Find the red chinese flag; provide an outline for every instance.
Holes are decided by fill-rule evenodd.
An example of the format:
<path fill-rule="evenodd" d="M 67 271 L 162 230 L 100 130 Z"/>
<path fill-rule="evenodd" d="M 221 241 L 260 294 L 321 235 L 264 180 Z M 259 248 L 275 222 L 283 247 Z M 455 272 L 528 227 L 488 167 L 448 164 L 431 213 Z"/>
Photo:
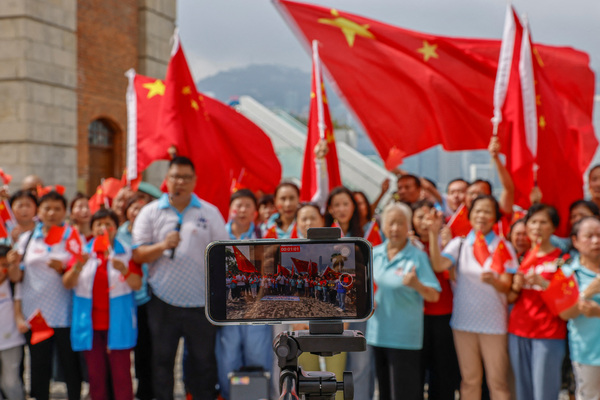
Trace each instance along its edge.
<path fill-rule="evenodd" d="M 60 242 L 61 242 L 62 239 L 65 233 L 66 227 L 67 229 L 66 225 L 60 226 L 55 225 L 50 227 L 44 240 L 44 241 L 48 246 L 52 246 Z"/>
<path fill-rule="evenodd" d="M 307 202 L 316 200 L 317 193 L 327 193 L 333 188 L 342 185 L 341 181 L 334 132 L 327 100 L 317 47 L 313 44 L 313 60 L 312 79 L 307 137 L 304 156 L 301 184 L 301 194 L 300 199 Z M 313 149 L 321 139 L 326 140 L 328 147 L 328 151 L 325 158 L 328 187 L 318 187 L 324 182 L 317 174 L 317 160 Z"/>
<path fill-rule="evenodd" d="M 101 184 L 104 194 L 111 199 L 114 199 L 118 193 L 124 186 L 121 180 L 119 180 L 113 177 L 105 178 Z"/>
<path fill-rule="evenodd" d="M 547 289 L 541 292 L 541 296 L 544 301 L 550 310 L 554 315 L 558 315 L 562 312 L 570 308 L 576 304 L 579 298 L 579 289 L 573 273 L 568 277 L 566 277 L 560 268 L 554 275 Z"/>
<path fill-rule="evenodd" d="M 341 227 L 337 221 L 338 220 L 334 220 L 334 221 L 331 226 L 332 227 L 338 228 L 340 229 L 340 233 L 341 237 L 344 237 L 344 232 L 343 232 Z"/>
<path fill-rule="evenodd" d="M 54 330 L 47 323 L 40 310 L 36 309 L 33 314 L 29 317 L 27 321 L 30 327 L 31 333 L 31 344 L 36 344 L 48 339 L 54 335 Z"/>
<path fill-rule="evenodd" d="M 276 225 L 273 225 L 272 227 L 268 229 L 264 237 L 266 239 L 277 239 L 278 237 L 277 231 L 276 229 Z"/>
<path fill-rule="evenodd" d="M 241 272 L 250 273 L 254 273 L 258 272 L 255 267 L 245 256 L 236 246 L 232 246 L 233 248 L 236 261 L 238 268 Z"/>
<path fill-rule="evenodd" d="M 4 172 L 4 171 L 1 167 L 0 169 L 0 178 L 1 178 L 4 185 L 9 185 L 12 180 L 12 176 Z"/>
<path fill-rule="evenodd" d="M 3 239 L 8 237 L 8 232 L 3 221 L 0 221 L 0 239 Z"/>
<path fill-rule="evenodd" d="M 314 40 L 319 40 L 321 60 L 341 93 L 362 123 L 387 167 L 391 168 L 405 156 L 409 156 L 439 144 L 446 150 L 486 149 L 492 133 L 493 97 L 501 41 L 495 40 L 464 39 L 439 36 L 407 30 L 337 10 L 284 0 L 278 0 L 276 4 L 296 27 L 300 37 L 309 45 Z M 536 95 L 540 95 L 543 120 L 547 132 L 539 134 L 539 164 L 538 182 L 546 203 L 554 203 L 563 214 L 563 203 L 569 203 L 571 196 L 581 198 L 581 175 L 593 157 L 597 146 L 592 123 L 594 76 L 589 66 L 589 56 L 574 49 L 534 44 L 535 61 L 542 60 L 543 75 L 536 72 Z M 523 144 L 522 140 L 512 142 L 508 140 L 511 123 L 508 119 L 500 125 L 499 134 L 517 189 L 517 205 L 521 203 L 533 181 L 523 181 L 513 174 L 518 170 L 511 159 Z M 553 184 L 559 180 L 566 183 L 565 190 L 556 191 Z M 564 169 L 562 159 L 570 157 Z M 509 92 L 505 102 L 511 102 Z M 564 192 L 570 195 L 559 198 Z M 557 153 L 559 145 L 563 154 Z"/>
<path fill-rule="evenodd" d="M 516 269 L 516 262 L 508 248 L 506 243 L 504 239 L 501 239 L 492 256 L 491 269 L 495 271 L 499 274 L 503 274 L 507 271 L 514 273 Z"/>
<path fill-rule="evenodd" d="M 225 217 L 228 211 L 231 180 L 244 172 L 243 186 L 253 190 L 273 191 L 281 178 L 281 166 L 275 154 L 271 141 L 265 133 L 235 110 L 198 92 L 190 72 L 178 38 L 167 71 L 165 81 L 137 75 L 132 71 L 128 72 L 130 83 L 128 90 L 128 169 L 132 176 L 137 176 L 155 160 L 170 160 L 168 149 L 174 148 L 177 155 L 189 157 L 194 163 L 198 177 L 194 192 L 201 198 L 217 206 Z"/>
<path fill-rule="evenodd" d="M 100 235 L 94 238 L 94 241 L 92 246 L 92 250 L 95 252 L 100 252 L 102 253 L 108 251 L 110 247 L 110 240 L 109 235 L 107 230 L 103 230 L 105 231 Z"/>
<path fill-rule="evenodd" d="M 314 262 L 311 261 L 309 265 L 308 275 L 311 276 L 317 275 L 318 273 L 318 265 Z"/>
<path fill-rule="evenodd" d="M 290 236 L 291 239 L 295 239 L 299 238 L 298 233 L 298 229 L 296 224 L 295 221 Z"/>
<path fill-rule="evenodd" d="M 3 224 L 15 226 L 17 223 L 16 219 L 13 214 L 11 209 L 10 204 L 7 200 L 2 200 L 0 203 L 0 222 L 5 223 Z"/>
<path fill-rule="evenodd" d="M 479 231 L 475 233 L 475 238 L 473 246 L 473 252 L 476 259 L 481 266 L 483 266 L 486 260 L 490 257 L 490 254 L 484 235 Z"/>
<path fill-rule="evenodd" d="M 80 234 L 77 228 L 73 226 L 70 234 L 66 241 L 65 246 L 66 250 L 72 255 L 78 259 L 81 259 L 82 254 L 83 250 L 83 245 Z"/>
<path fill-rule="evenodd" d="M 307 261 L 302 260 L 291 257 L 293 258 L 291 258 L 293 265 L 298 273 L 308 273 L 309 271 L 309 262 Z"/>
<path fill-rule="evenodd" d="M 259 127 L 235 109 L 215 99 L 208 97 L 204 97 L 204 103 L 205 109 L 216 132 L 216 136 L 220 141 L 220 145 L 223 150 L 219 156 L 223 157 L 231 178 L 236 181 L 235 185 L 239 188 L 246 188 L 255 192 L 260 190 L 265 193 L 273 193 L 275 189 L 281 180 L 282 168 L 269 136 Z"/>
<path fill-rule="evenodd" d="M 290 270 L 284 267 L 279 264 L 278 265 L 277 273 L 286 276 L 291 276 L 291 274 Z"/>
<path fill-rule="evenodd" d="M 142 177 L 141 173 L 137 174 L 137 177 L 131 180 L 129 180 L 127 173 L 127 168 L 125 168 L 121 178 L 121 183 L 122 187 L 129 186 L 133 191 L 137 191 L 140 183 L 142 181 Z"/>
<path fill-rule="evenodd" d="M 465 205 L 461 204 L 459 208 L 455 212 L 450 219 L 447 224 L 451 231 L 453 237 L 459 237 L 466 236 L 470 232 L 472 228 L 468 216 L 468 211 Z"/>
<path fill-rule="evenodd" d="M 538 259 L 537 254 L 540 248 L 540 244 L 538 243 L 527 252 L 521 263 L 519 267 L 519 272 L 525 273 L 531 268 L 536 266 Z"/>
<path fill-rule="evenodd" d="M 340 273 L 335 271 L 330 267 L 328 266 L 325 270 L 322 275 L 324 277 L 330 277 L 337 278 L 340 274 Z"/>
<path fill-rule="evenodd" d="M 569 48 L 556 48 L 531 44 L 528 28 L 524 29 L 513 11 L 512 16 L 516 28 L 513 56 L 503 115 L 505 122 L 505 134 L 500 136 L 503 149 L 507 149 L 507 167 L 515 185 L 515 203 L 525 209 L 530 206 L 529 194 L 535 183 L 534 169 L 538 168 L 537 173 L 537 183 L 542 193 L 542 202 L 555 206 L 561 215 L 568 215 L 570 203 L 583 197 L 583 174 L 592 159 L 598 144 L 591 121 L 594 84 L 594 75 L 588 67 L 589 57 L 585 54 Z M 565 217 L 557 231 L 560 236 L 568 236 L 568 222 Z M 561 182 L 561 190 L 556 190 L 556 182 Z"/>
<path fill-rule="evenodd" d="M 168 149 L 174 147 L 177 156 L 186 156 L 192 160 L 198 177 L 194 191 L 199 197 L 217 206 L 224 217 L 228 214 L 230 172 L 225 163 L 225 150 L 220 146 L 221 140 L 217 137 L 218 133 L 205 107 L 205 99 L 197 90 L 178 38 L 176 42 L 168 67 L 164 84 L 163 81 L 129 73 L 130 85 L 128 92 L 128 111 L 130 124 L 128 128 L 128 143 L 129 151 L 128 170 L 132 177 L 136 176 L 155 160 L 170 160 Z M 132 159 L 137 159 L 135 165 Z"/>
<path fill-rule="evenodd" d="M 107 198 L 102 187 L 103 186 L 98 186 L 95 193 L 90 198 L 88 202 L 88 205 L 90 209 L 90 212 L 92 215 L 99 210 L 102 206 L 106 206 L 107 204 Z"/>
<path fill-rule="evenodd" d="M 374 247 L 383 243 L 379 227 L 375 219 L 373 219 L 365 235 L 365 239 L 367 239 L 371 244 Z"/>

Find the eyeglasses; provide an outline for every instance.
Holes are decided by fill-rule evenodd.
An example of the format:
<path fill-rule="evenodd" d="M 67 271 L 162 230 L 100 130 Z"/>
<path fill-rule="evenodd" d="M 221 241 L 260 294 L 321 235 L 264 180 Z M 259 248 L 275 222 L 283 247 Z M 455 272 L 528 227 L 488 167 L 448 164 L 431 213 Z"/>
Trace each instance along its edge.
<path fill-rule="evenodd" d="M 191 182 L 195 176 L 196 175 L 168 175 L 168 179 L 173 182 L 180 181 L 187 183 Z"/>

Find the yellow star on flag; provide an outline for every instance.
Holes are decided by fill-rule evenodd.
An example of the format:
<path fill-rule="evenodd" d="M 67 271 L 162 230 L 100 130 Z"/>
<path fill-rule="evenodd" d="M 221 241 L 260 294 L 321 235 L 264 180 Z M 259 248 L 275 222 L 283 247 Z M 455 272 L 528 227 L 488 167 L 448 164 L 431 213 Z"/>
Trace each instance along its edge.
<path fill-rule="evenodd" d="M 318 19 L 318 22 L 323 24 L 330 25 L 335 27 L 340 28 L 346 39 L 349 47 L 353 47 L 356 35 L 374 40 L 375 36 L 369 31 L 369 24 L 361 25 L 353 21 L 343 17 L 340 17 L 338 11 L 334 9 L 331 9 L 331 15 L 335 17 L 334 19 L 322 18 Z"/>
<path fill-rule="evenodd" d="M 151 83 L 149 83 L 143 84 L 143 87 L 149 90 L 147 97 L 149 99 L 156 95 L 160 95 L 160 96 L 164 95 L 165 90 L 165 86 L 163 82 L 162 81 L 157 79 L 157 80 Z"/>
<path fill-rule="evenodd" d="M 417 52 L 422 54 L 424 58 L 424 61 L 427 62 L 431 58 L 439 58 L 439 56 L 436 52 L 436 50 L 438 46 L 437 44 L 432 44 L 430 45 L 427 40 L 423 41 L 423 47 L 417 49 Z"/>
<path fill-rule="evenodd" d="M 5 207 L 3 203 L 0 203 L 0 210 L 4 210 Z"/>
<path fill-rule="evenodd" d="M 545 119 L 545 118 L 543 115 L 539 117 L 539 127 L 544 130 L 547 125 Z"/>
<path fill-rule="evenodd" d="M 196 101 L 192 99 L 191 102 L 191 107 L 197 111 L 199 110 L 199 106 L 197 102 Z"/>
<path fill-rule="evenodd" d="M 327 143 L 333 143 L 335 141 L 335 137 L 333 133 L 334 132 L 329 131 L 327 132 L 326 133 L 326 139 Z"/>
<path fill-rule="evenodd" d="M 183 87 L 183 88 L 181 93 L 185 95 L 188 95 L 192 93 L 191 90 L 192 89 L 188 86 L 187 86 Z"/>

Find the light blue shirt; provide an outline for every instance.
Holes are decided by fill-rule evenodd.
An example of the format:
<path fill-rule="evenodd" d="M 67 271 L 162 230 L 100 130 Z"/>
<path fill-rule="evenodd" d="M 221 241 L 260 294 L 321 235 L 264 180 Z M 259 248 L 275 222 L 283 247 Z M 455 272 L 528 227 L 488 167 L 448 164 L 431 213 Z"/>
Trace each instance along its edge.
<path fill-rule="evenodd" d="M 595 317 L 589 318 L 581 315 L 576 318 L 569 320 L 567 325 L 568 329 L 570 354 L 571 360 L 585 365 L 600 366 L 600 318 Z M 597 276 L 597 274 L 581 265 L 577 256 L 569 266 L 565 265 L 563 269 L 566 276 L 569 276 L 574 271 L 579 288 L 579 292 L 583 292 Z M 595 294 L 591 299 L 600 305 L 600 294 Z"/>
<path fill-rule="evenodd" d="M 415 350 L 421 349 L 423 340 L 424 301 L 421 295 L 415 290 L 403 285 L 403 275 L 414 268 L 418 278 L 423 285 L 433 288 L 439 292 L 441 288 L 437 279 L 432 269 L 427 255 L 408 242 L 404 249 L 397 254 L 392 260 L 388 259 L 387 251 L 388 241 L 387 241 L 373 249 L 373 277 L 378 288 L 375 296 L 376 308 L 374 314 L 367 322 L 366 338 L 369 345 L 388 348 Z"/>
<path fill-rule="evenodd" d="M 208 244 L 217 240 L 227 240 L 228 236 L 223 218 L 218 209 L 214 205 L 199 199 L 194 193 L 188 206 L 180 213 L 170 205 L 168 195 L 164 194 L 160 199 L 154 201 L 142 208 L 135 221 L 132 232 L 133 240 L 133 248 L 143 245 L 153 244 L 162 241 L 169 232 L 176 230 L 178 224 L 181 224 L 180 231 L 180 241 L 175 251 L 175 257 L 171 259 L 171 249 L 167 250 L 156 260 L 149 264 L 149 275 L 148 282 L 156 296 L 167 303 L 179 307 L 205 307 L 205 275 L 204 253 Z"/>

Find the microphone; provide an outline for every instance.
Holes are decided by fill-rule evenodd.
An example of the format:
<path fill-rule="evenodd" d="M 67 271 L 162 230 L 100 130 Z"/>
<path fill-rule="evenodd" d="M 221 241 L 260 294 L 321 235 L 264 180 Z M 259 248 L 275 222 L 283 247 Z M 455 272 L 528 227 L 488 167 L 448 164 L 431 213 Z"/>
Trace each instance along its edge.
<path fill-rule="evenodd" d="M 170 259 L 173 260 L 175 256 L 175 252 L 176 248 L 172 248 L 171 251 Z M 181 226 L 181 222 L 178 222 L 177 227 L 176 225 L 175 231 L 180 232 Z"/>
<path fill-rule="evenodd" d="M 180 193 L 177 191 L 176 190 L 173 194 L 169 194 L 169 198 L 171 205 L 173 202 L 173 195 L 175 196 L 179 196 Z M 170 259 L 173 260 L 175 256 L 175 252 L 176 248 L 172 248 L 171 251 Z M 179 221 L 176 226 L 175 231 L 180 232 L 181 226 L 181 221 Z"/>

